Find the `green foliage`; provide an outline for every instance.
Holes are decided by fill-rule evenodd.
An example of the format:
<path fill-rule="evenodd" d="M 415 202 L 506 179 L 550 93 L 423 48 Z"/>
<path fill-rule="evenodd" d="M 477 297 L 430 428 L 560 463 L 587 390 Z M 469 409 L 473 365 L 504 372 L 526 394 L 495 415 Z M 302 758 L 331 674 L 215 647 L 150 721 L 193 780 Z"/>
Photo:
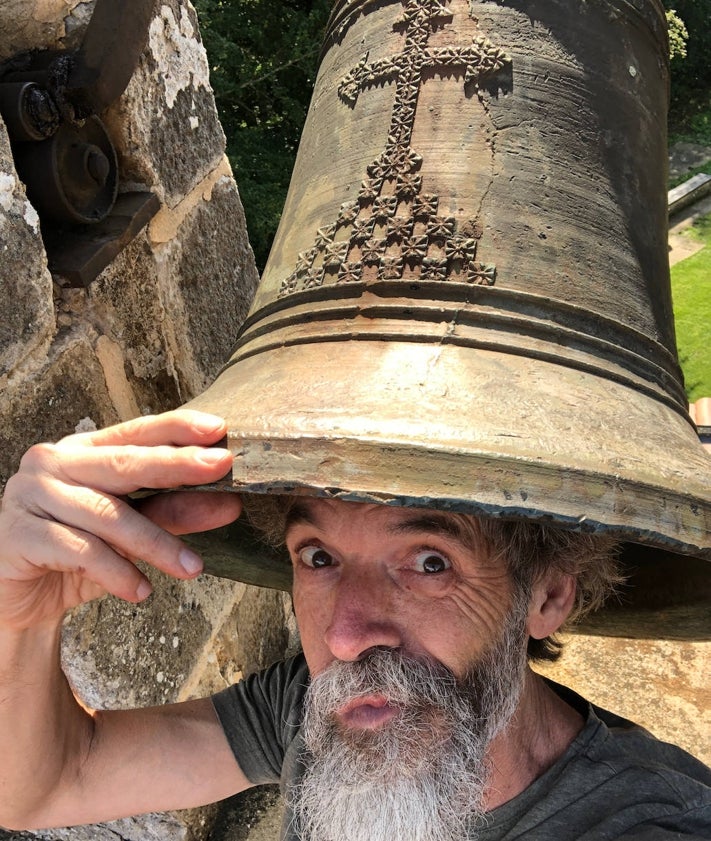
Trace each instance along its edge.
<path fill-rule="evenodd" d="M 700 96 L 696 99 L 691 101 L 690 112 L 683 116 L 683 120 L 674 133 L 670 135 L 670 143 L 678 141 L 687 141 L 711 146 L 711 89 L 706 94 L 705 100 Z"/>
<path fill-rule="evenodd" d="M 666 9 L 673 14 L 670 27 L 671 69 L 670 133 L 674 139 L 692 139 L 698 142 L 708 142 L 708 135 L 700 137 L 698 132 L 710 132 L 709 117 L 711 110 L 711 0 L 665 0 Z M 685 57 L 678 51 L 679 39 L 683 37 L 678 24 L 685 27 L 688 34 Z M 697 124 L 701 115 L 702 125 Z M 703 112 L 707 112 L 704 121 Z"/>
<path fill-rule="evenodd" d="M 672 61 L 676 58 L 685 58 L 687 55 L 686 43 L 689 36 L 688 31 L 684 23 L 679 17 L 674 9 L 666 10 L 666 16 L 668 28 L 670 58 Z"/>
<path fill-rule="evenodd" d="M 697 220 L 688 235 L 704 243 L 702 250 L 673 266 L 671 272 L 676 332 L 679 356 L 684 374 L 688 399 L 692 402 L 711 393 L 711 345 L 708 339 L 708 326 L 711 321 L 711 214 Z"/>
<path fill-rule="evenodd" d="M 260 271 L 264 266 L 286 195 L 294 159 L 313 86 L 324 29 L 331 4 L 330 0 L 196 0 L 195 5 L 211 69 L 211 78 L 222 123 L 227 139 L 227 152 L 233 167 L 246 213 L 251 242 Z"/>

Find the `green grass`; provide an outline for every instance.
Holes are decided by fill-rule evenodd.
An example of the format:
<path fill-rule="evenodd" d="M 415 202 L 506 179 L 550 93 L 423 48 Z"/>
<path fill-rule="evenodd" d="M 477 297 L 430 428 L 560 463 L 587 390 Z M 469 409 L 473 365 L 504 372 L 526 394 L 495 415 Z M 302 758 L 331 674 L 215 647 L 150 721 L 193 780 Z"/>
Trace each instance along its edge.
<path fill-rule="evenodd" d="M 684 374 L 687 393 L 690 403 L 704 396 L 711 396 L 711 214 L 697 220 L 685 234 L 704 243 L 703 249 L 671 267 L 672 289 L 677 340 L 680 361 Z"/>

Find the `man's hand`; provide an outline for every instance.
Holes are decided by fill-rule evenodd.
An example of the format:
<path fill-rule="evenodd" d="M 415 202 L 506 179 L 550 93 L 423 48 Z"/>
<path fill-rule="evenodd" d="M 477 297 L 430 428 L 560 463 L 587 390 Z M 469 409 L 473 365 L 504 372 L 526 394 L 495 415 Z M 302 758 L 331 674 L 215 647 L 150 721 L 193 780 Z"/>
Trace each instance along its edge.
<path fill-rule="evenodd" d="M 152 592 L 149 582 L 133 563 L 138 558 L 177 578 L 194 578 L 202 569 L 202 561 L 174 535 L 215 528 L 232 521 L 240 514 L 240 499 L 233 493 L 183 492 L 157 495 L 133 504 L 126 495 L 142 488 L 164 489 L 219 481 L 230 469 L 231 456 L 228 450 L 211 448 L 227 433 L 222 419 L 184 409 L 159 416 L 144 417 L 100 431 L 69 436 L 56 444 L 40 444 L 28 450 L 17 473 L 8 483 L 0 512 L 0 626 L 21 630 L 49 620 L 56 622 L 67 609 L 107 592 L 138 603 Z"/>
<path fill-rule="evenodd" d="M 230 470 L 231 456 L 226 449 L 213 447 L 225 436 L 225 424 L 218 418 L 186 410 L 136 420 L 96 432 L 70 436 L 55 444 L 39 444 L 25 455 L 18 473 L 9 481 L 0 514 L 0 757 L 0 824 L 16 828 L 56 826 L 99 821 L 141 812 L 193 806 L 220 799 L 251 785 L 237 765 L 209 698 L 155 709 L 90 713 L 77 703 L 59 666 L 61 616 L 67 609 L 106 592 L 137 603 L 150 593 L 150 584 L 133 562 L 139 558 L 177 578 L 193 578 L 202 570 L 202 561 L 174 535 L 222 526 L 239 516 L 241 504 L 236 494 L 181 491 L 131 502 L 127 495 L 142 488 L 164 489 L 218 481 Z"/>

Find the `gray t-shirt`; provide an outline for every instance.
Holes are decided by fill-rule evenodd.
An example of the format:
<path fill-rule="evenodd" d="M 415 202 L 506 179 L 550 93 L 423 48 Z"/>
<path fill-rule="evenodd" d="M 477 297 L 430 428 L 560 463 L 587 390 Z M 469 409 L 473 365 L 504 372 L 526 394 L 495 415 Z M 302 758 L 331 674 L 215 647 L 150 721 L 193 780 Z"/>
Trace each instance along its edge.
<path fill-rule="evenodd" d="M 567 688 L 551 683 L 553 689 L 585 717 L 585 726 L 558 761 L 517 797 L 488 813 L 488 822 L 477 829 L 476 839 L 483 841 L 620 841 L 670 841 L 674 839 L 711 839 L 711 770 L 679 748 L 660 741 L 633 723 L 593 706 Z M 212 697 L 214 705 L 240 768 L 254 784 L 280 783 L 286 804 L 282 833 L 282 841 L 299 841 L 291 828 L 289 789 L 302 773 L 300 726 L 303 695 L 310 676 L 302 654 L 250 677 Z"/>

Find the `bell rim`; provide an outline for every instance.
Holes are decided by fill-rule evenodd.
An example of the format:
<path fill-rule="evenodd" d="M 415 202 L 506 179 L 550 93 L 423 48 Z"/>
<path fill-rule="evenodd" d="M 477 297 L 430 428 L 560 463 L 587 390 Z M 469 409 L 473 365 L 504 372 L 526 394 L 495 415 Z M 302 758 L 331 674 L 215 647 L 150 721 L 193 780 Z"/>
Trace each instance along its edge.
<path fill-rule="evenodd" d="M 495 350 L 472 351 L 449 344 L 339 341 L 286 346 L 245 358 L 226 369 L 208 389 L 188 406 L 224 417 L 228 426 L 227 445 L 235 457 L 229 489 L 254 493 L 294 493 L 461 511 L 483 515 L 543 520 L 583 531 L 614 534 L 620 539 L 711 560 L 711 485 L 706 479 L 711 462 L 687 414 L 674 405 L 592 373 Z M 338 365 L 340 384 L 332 379 L 332 365 Z"/>
<path fill-rule="evenodd" d="M 676 490 L 623 478 L 609 473 L 564 468 L 552 462 L 541 464 L 489 453 L 464 452 L 428 446 L 371 440 L 349 441 L 348 456 L 352 465 L 357 445 L 361 445 L 369 463 L 379 460 L 381 453 L 397 459 L 399 453 L 418 460 L 417 473 L 430 460 L 436 460 L 441 470 L 445 459 L 470 470 L 480 466 L 494 472 L 502 486 L 508 478 L 518 485 L 525 476 L 527 490 L 515 500 L 511 491 L 504 491 L 502 500 L 495 492 L 482 490 L 480 479 L 470 498 L 454 495 L 439 494 L 422 495 L 412 484 L 413 492 L 380 491 L 365 486 L 346 489 L 308 479 L 275 479 L 249 480 L 240 477 L 240 462 L 251 449 L 260 456 L 268 445 L 270 460 L 297 452 L 303 473 L 316 474 L 326 458 L 333 460 L 340 443 L 310 436 L 282 437 L 261 434 L 250 437 L 243 434 L 229 434 L 228 447 L 235 457 L 229 490 L 252 494 L 278 494 L 336 499 L 349 502 L 423 508 L 509 520 L 526 520 L 578 532 L 605 535 L 620 540 L 711 561 L 711 498 L 691 497 Z M 672 534 L 673 529 L 654 528 L 650 523 L 651 517 L 637 511 L 628 517 L 623 514 L 612 516 L 597 491 L 615 484 L 609 496 L 618 497 L 620 509 L 627 508 L 633 501 L 648 502 L 665 499 L 665 507 L 678 511 L 687 507 L 693 518 L 706 516 L 706 521 L 694 526 L 687 517 L 680 529 L 689 537 L 683 539 Z M 567 480 L 556 497 L 550 497 L 550 480 L 559 479 L 564 470 Z M 566 499 L 565 485 L 580 483 L 584 489 L 571 503 Z M 699 540 L 691 540 L 692 534 L 698 534 Z M 246 465 L 245 473 L 253 471 Z"/>

